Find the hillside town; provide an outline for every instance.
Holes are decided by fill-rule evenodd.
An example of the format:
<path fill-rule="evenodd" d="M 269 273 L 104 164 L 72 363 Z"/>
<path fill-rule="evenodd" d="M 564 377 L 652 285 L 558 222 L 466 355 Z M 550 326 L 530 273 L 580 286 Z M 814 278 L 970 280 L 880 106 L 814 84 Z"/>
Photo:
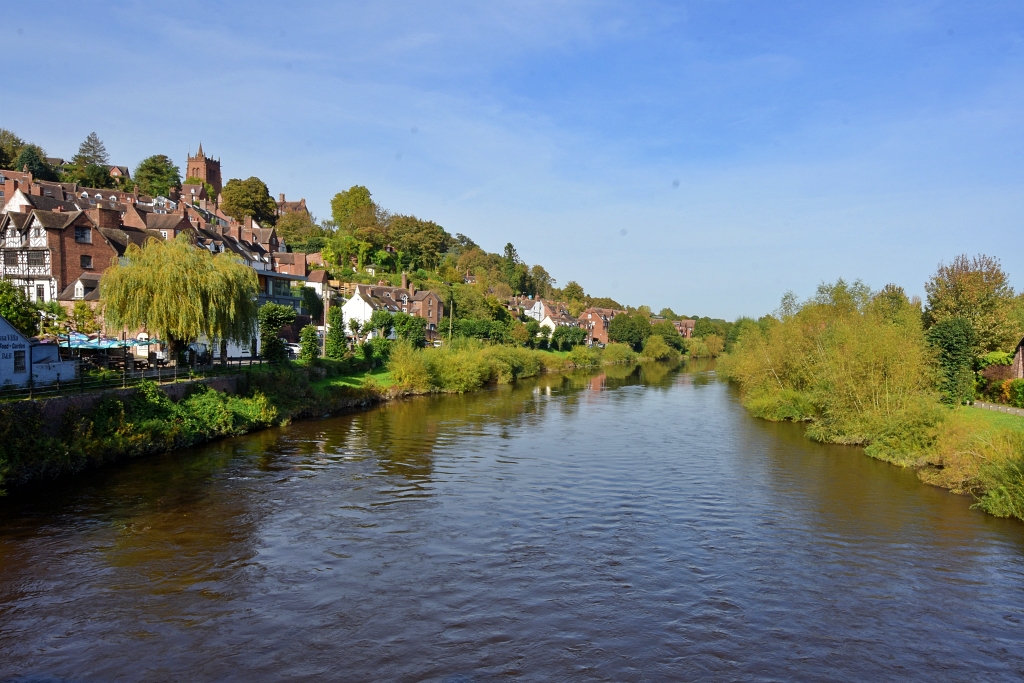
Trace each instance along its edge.
<path fill-rule="evenodd" d="M 0 173 L 2 276 L 41 312 L 36 347 L 59 346 L 66 357 L 85 358 L 103 368 L 124 363 L 135 369 L 178 363 L 192 355 L 191 362 L 260 357 L 263 352 L 261 335 L 253 328 L 250 340 L 192 339 L 185 356 L 175 357 L 157 329 L 114 327 L 104 317 L 103 279 L 108 270 L 124 262 L 130 249 L 183 238 L 214 255 L 228 253 L 253 271 L 258 282 L 257 307 L 275 304 L 294 310 L 294 319 L 281 327 L 277 335 L 292 355 L 298 351 L 301 329 L 312 326 L 325 353 L 332 325 L 339 326 L 348 348 L 383 336 L 394 340 L 400 333 L 393 325 L 379 325 L 380 316 L 403 314 L 422 321 L 422 343 L 439 346 L 454 336 L 509 337 L 513 325 L 524 329 L 517 340 L 527 345 L 607 346 L 614 318 L 634 311 L 611 300 L 588 298 L 574 282 L 561 291 L 542 267 L 525 268 L 509 243 L 505 257 L 519 283 L 514 289 L 488 272 L 486 258 L 494 259 L 462 234 L 453 239 L 438 226 L 411 218 L 441 233 L 453 248 L 435 247 L 435 253 L 452 261 L 444 267 L 406 245 L 366 241 L 355 228 L 343 239 L 317 228 L 303 198 L 292 202 L 281 192 L 275 201 L 256 178 L 271 206 L 262 213 L 228 211 L 220 159 L 206 154 L 201 143 L 187 158 L 184 183 L 175 174 L 161 193 L 146 194 L 125 165 L 107 164 L 100 140 L 93 134 L 83 145 L 79 158 L 98 146 L 100 158 L 88 160 L 91 172 L 74 174 L 86 162 L 53 157 L 32 160 L 32 147 Z M 19 356 L 0 364 L 0 383 L 50 382 L 60 373 L 39 363 L 60 361 L 55 351 L 36 351 L 30 374 Z M 654 314 L 644 311 L 650 323 L 666 322 L 681 340 L 693 337 L 696 320 Z M 311 225 L 328 238 L 308 239 L 286 234 L 276 226 L 287 222 Z M 101 178 L 103 187 L 86 186 L 73 178 Z M 472 313 L 462 309 L 473 305 L 492 312 Z M 504 332 L 495 332 L 494 320 L 505 321 Z M 459 295 L 460 287 L 473 296 Z"/>

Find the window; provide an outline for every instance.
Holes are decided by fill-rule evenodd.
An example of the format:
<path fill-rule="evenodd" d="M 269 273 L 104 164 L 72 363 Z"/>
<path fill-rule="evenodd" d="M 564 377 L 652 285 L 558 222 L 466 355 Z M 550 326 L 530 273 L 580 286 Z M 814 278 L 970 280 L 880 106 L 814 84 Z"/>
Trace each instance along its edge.
<path fill-rule="evenodd" d="M 80 255 L 80 266 L 84 269 L 92 269 L 93 265 L 93 260 L 91 255 Z"/>
<path fill-rule="evenodd" d="M 45 302 L 46 289 L 45 285 L 36 285 L 36 302 Z"/>
<path fill-rule="evenodd" d="M 19 351 L 14 351 L 13 354 L 14 367 L 13 372 L 18 373 L 22 373 L 26 372 L 26 351 L 21 350 Z"/>
<path fill-rule="evenodd" d="M 43 236 L 43 228 L 37 224 L 33 229 L 32 233 L 32 237 L 38 238 Z"/>
<path fill-rule="evenodd" d="M 75 227 L 75 241 L 82 243 L 92 243 L 91 234 L 91 229 L 87 227 Z"/>
<path fill-rule="evenodd" d="M 18 253 L 13 251 L 5 251 L 4 254 L 4 265 L 8 267 L 18 267 Z"/>
<path fill-rule="evenodd" d="M 45 265 L 45 252 L 37 250 L 27 252 L 28 265 L 39 267 Z"/>

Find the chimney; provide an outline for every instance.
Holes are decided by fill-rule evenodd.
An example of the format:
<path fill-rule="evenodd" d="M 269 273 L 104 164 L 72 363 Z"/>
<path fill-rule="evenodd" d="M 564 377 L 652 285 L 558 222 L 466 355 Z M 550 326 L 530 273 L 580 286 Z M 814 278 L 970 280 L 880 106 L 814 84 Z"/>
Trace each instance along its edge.
<path fill-rule="evenodd" d="M 401 275 L 401 289 L 409 289 L 409 281 L 407 273 L 403 271 Z"/>
<path fill-rule="evenodd" d="M 285 201 L 285 193 L 280 193 L 279 196 L 279 203 L 284 203 Z"/>

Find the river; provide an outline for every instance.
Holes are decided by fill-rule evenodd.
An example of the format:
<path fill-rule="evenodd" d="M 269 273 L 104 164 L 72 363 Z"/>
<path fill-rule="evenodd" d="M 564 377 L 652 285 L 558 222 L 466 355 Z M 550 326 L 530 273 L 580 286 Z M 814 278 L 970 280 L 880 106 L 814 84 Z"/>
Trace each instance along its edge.
<path fill-rule="evenodd" d="M 1021 680 L 1024 672 L 1024 525 L 969 510 L 971 500 L 920 484 L 912 473 L 868 458 L 858 450 L 806 441 L 799 426 L 752 420 L 739 405 L 734 390 L 698 367 L 678 372 L 616 368 L 597 376 L 551 377 L 462 396 L 416 398 L 351 415 L 306 422 L 98 471 L 51 489 L 17 492 L 0 501 L 0 681 L 447 681 L 894 681 Z"/>

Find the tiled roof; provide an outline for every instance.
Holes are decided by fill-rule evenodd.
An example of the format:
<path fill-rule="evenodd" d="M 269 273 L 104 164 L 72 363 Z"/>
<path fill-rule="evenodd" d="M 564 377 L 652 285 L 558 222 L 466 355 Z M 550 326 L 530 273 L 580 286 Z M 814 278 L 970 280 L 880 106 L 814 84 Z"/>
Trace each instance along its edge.
<path fill-rule="evenodd" d="M 83 213 L 79 211 L 65 212 L 56 212 L 41 210 L 36 210 L 31 213 L 41 223 L 44 228 L 53 229 L 62 229 Z"/>

